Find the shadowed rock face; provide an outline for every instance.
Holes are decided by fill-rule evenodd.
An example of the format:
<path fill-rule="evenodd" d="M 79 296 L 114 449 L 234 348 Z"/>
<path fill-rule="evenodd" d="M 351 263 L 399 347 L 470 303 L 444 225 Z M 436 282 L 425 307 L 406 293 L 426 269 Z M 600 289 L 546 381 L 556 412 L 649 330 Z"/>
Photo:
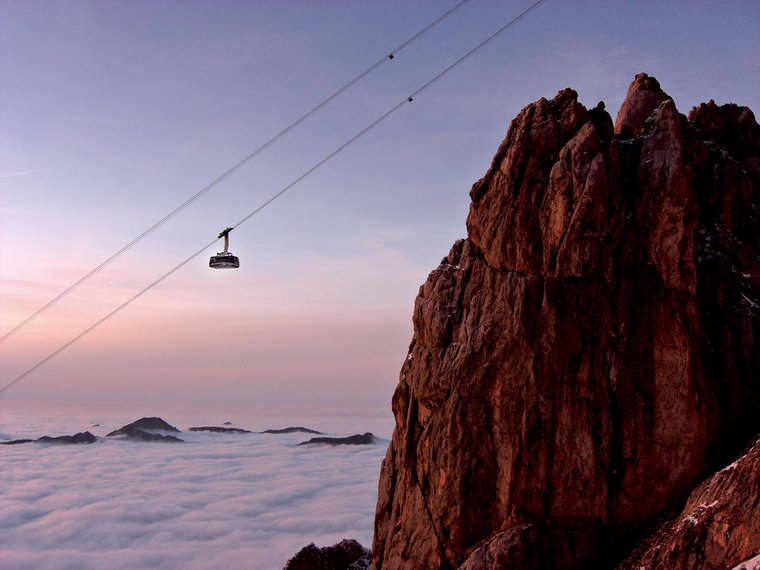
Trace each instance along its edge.
<path fill-rule="evenodd" d="M 381 471 L 372 558 L 376 568 L 458 568 L 480 547 L 491 545 L 482 557 L 525 556 L 521 563 L 502 560 L 505 568 L 578 568 L 593 565 L 614 566 L 653 519 L 685 499 L 698 478 L 739 450 L 759 430 L 760 396 L 760 136 L 750 109 L 709 104 L 694 109 L 687 122 L 654 79 L 640 74 L 633 83 L 618 118 L 617 132 L 602 105 L 587 111 L 571 88 L 527 106 L 514 120 L 486 175 L 472 187 L 467 239 L 458 241 L 421 288 L 414 307 L 414 335 L 392 402 L 396 428 Z"/>
<path fill-rule="evenodd" d="M 618 570 L 638 570 L 642 568 L 667 568 L 671 570 L 694 570 L 726 568 L 752 558 L 760 549 L 760 439 L 741 458 L 699 485 L 691 495 L 679 516 L 665 524 L 626 560 L 618 566 Z"/>

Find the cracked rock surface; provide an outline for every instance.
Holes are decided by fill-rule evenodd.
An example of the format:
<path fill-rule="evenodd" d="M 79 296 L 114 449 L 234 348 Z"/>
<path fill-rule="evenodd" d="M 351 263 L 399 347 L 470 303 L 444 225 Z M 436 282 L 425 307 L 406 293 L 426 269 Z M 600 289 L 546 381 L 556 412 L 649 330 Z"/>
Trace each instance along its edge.
<path fill-rule="evenodd" d="M 512 123 L 486 175 L 472 187 L 466 239 L 458 241 L 420 289 L 414 308 L 414 334 L 391 405 L 397 425 L 381 471 L 372 553 L 374 568 L 456 569 L 479 549 L 482 560 L 500 556 L 500 567 L 549 568 L 614 567 L 662 514 L 679 508 L 700 479 L 736 457 L 760 426 L 760 129 L 748 108 L 708 102 L 684 117 L 654 79 L 640 73 L 631 86 L 615 127 L 603 104 L 587 110 L 571 88 L 525 107 Z M 504 548 L 483 548 L 497 537 Z"/>

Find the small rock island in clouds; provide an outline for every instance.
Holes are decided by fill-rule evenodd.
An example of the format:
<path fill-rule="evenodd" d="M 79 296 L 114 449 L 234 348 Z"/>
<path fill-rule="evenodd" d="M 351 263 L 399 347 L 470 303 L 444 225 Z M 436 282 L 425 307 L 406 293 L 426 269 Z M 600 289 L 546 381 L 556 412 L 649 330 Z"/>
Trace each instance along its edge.
<path fill-rule="evenodd" d="M 249 430 L 238 428 L 222 427 L 216 426 L 203 426 L 201 427 L 190 427 L 189 431 L 201 432 L 224 433 L 253 433 Z"/>
<path fill-rule="evenodd" d="M 173 442 L 184 442 L 179 437 L 165 433 L 166 432 L 181 433 L 179 429 L 169 424 L 162 419 L 157 417 L 145 417 L 122 427 L 107 434 L 107 437 L 114 437 L 123 436 L 129 439 L 148 441 Z"/>
<path fill-rule="evenodd" d="M 136 441 L 179 443 L 186 441 L 172 434 L 182 434 L 181 430 L 170 424 L 160 417 L 143 417 L 107 434 L 106 437 Z M 188 428 L 188 432 L 222 434 L 257 434 L 272 435 L 311 434 L 322 435 L 321 431 L 301 426 L 269 429 L 259 432 L 241 428 L 229 427 L 230 422 L 225 422 L 226 426 L 198 426 Z M 329 446 L 352 445 L 367 445 L 377 443 L 377 438 L 370 432 L 342 437 L 316 437 L 300 442 L 298 446 L 323 444 Z M 6 441 L 0 441 L 1 445 L 15 445 L 34 442 L 60 444 L 70 444 L 93 443 L 98 439 L 88 431 L 70 435 L 50 437 L 44 436 L 34 439 L 10 439 Z"/>
<path fill-rule="evenodd" d="M 0 445 L 14 445 L 35 442 L 39 443 L 62 444 L 85 444 L 94 443 L 97 439 L 93 434 L 88 431 L 84 432 L 80 432 L 73 435 L 55 436 L 42 436 L 36 439 L 17 439 L 5 441 L 0 441 Z"/>
<path fill-rule="evenodd" d="M 300 446 L 306 445 L 323 444 L 335 446 L 336 445 L 368 445 L 376 442 L 375 436 L 371 433 L 368 432 L 363 434 L 358 434 L 351 436 L 339 438 L 329 437 L 316 437 L 298 444 Z"/>

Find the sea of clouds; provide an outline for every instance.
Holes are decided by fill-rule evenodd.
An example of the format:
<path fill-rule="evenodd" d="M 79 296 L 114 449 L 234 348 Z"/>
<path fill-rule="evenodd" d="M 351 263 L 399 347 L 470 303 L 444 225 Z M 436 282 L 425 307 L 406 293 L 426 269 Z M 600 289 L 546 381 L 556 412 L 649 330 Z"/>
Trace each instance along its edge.
<path fill-rule="evenodd" d="M 143 416 L 158 415 L 183 431 L 184 443 L 138 442 L 104 437 L 89 445 L 28 444 L 0 446 L 0 562 L 3 569 L 133 569 L 141 568 L 224 569 L 278 569 L 305 544 L 331 545 L 344 538 L 353 538 L 370 548 L 379 470 L 393 426 L 391 412 L 261 409 L 254 411 L 218 407 L 141 413 L 90 406 L 31 408 L 27 405 L 3 402 L 0 408 L 0 440 L 70 434 L 88 430 L 99 437 Z M 371 446 L 298 446 L 310 434 L 221 434 L 186 431 L 190 426 L 221 425 L 229 420 L 233 426 L 258 431 L 300 424 L 338 437 L 371 431 L 381 439 Z"/>

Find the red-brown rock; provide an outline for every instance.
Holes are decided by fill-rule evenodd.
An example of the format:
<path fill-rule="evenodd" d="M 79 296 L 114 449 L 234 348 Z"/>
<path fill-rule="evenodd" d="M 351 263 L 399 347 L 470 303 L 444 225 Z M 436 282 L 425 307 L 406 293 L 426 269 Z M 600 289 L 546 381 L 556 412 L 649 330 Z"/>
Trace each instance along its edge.
<path fill-rule="evenodd" d="M 742 117 L 741 133 L 756 133 L 751 112 L 727 106 L 694 111 L 691 123 L 681 115 L 653 78 L 638 75 L 618 117 L 620 135 L 612 136 L 611 119 L 601 105 L 586 111 L 570 88 L 526 107 L 511 124 L 487 174 L 472 187 L 467 239 L 458 241 L 421 288 L 414 307 L 414 335 L 392 403 L 397 426 L 381 471 L 373 550 L 375 569 L 479 568 L 495 559 L 506 568 L 551 568 L 613 567 L 651 521 L 684 500 L 701 475 L 739 450 L 760 428 L 760 156 L 753 144 L 735 142 L 731 117 Z"/>
<path fill-rule="evenodd" d="M 658 81 L 644 73 L 639 73 L 629 87 L 626 97 L 618 113 L 615 123 L 615 132 L 626 137 L 637 136 L 641 135 L 647 128 L 646 121 L 661 103 L 671 98 L 662 90 Z"/>
<path fill-rule="evenodd" d="M 760 439 L 748 453 L 701 484 L 690 496 L 682 512 L 674 519 L 666 523 L 651 537 L 644 542 L 631 556 L 618 566 L 618 570 L 638 570 L 642 568 L 667 568 L 671 570 L 721 570 L 734 567 L 758 554 L 760 533 Z"/>
<path fill-rule="evenodd" d="M 697 127 L 702 137 L 707 141 L 727 146 L 742 157 L 757 151 L 760 147 L 760 129 L 751 110 L 746 107 L 730 104 L 719 106 L 711 99 L 708 103 L 703 103 L 691 109 L 688 116 L 689 120 Z"/>
<path fill-rule="evenodd" d="M 304 547 L 287 562 L 283 570 L 367 570 L 370 566 L 370 552 L 354 539 L 345 539 L 334 545 L 320 548 L 312 543 Z"/>
<path fill-rule="evenodd" d="M 541 564 L 541 550 L 537 547 L 539 535 L 536 525 L 528 524 L 511 528 L 498 534 L 472 553 L 464 563 L 457 570 L 491 570 L 499 568 L 539 568 Z"/>

